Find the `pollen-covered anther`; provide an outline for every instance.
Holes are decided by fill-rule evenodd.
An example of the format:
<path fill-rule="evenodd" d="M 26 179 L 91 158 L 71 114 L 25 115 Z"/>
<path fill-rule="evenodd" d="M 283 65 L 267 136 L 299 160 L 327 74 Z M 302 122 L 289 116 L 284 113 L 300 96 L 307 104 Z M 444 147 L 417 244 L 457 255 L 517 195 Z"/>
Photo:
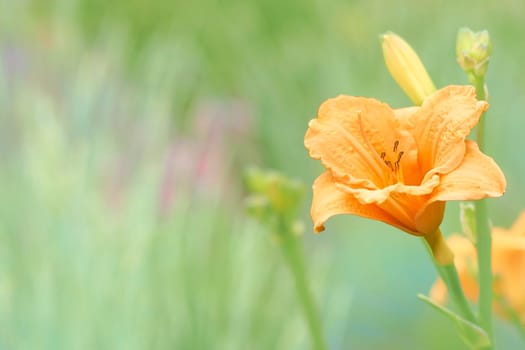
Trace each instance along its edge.
<path fill-rule="evenodd" d="M 402 157 L 404 153 L 402 150 L 400 153 L 399 151 L 398 157 L 395 163 L 394 164 L 396 170 L 399 170 L 400 168 L 400 162 Z"/>
<path fill-rule="evenodd" d="M 401 141 L 397 140 L 393 143 L 392 152 L 392 158 L 387 157 L 387 153 L 384 151 L 380 153 L 380 157 L 383 161 L 385 165 L 389 168 L 392 174 L 392 182 L 403 182 L 402 169 L 400 163 L 403 156 L 405 152 L 403 151 L 398 151 L 399 146 Z"/>
<path fill-rule="evenodd" d="M 396 152 L 398 145 L 399 147 L 399 142 L 397 139 L 394 143 L 393 152 Z"/>

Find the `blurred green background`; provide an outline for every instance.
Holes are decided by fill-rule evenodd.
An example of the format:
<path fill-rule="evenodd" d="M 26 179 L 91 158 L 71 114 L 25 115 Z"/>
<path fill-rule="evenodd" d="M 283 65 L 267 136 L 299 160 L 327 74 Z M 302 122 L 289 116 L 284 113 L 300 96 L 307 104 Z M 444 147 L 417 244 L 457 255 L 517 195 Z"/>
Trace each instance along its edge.
<path fill-rule="evenodd" d="M 248 164 L 276 169 L 310 184 L 321 171 L 320 163 L 308 158 L 302 140 L 308 123 L 323 100 L 342 93 L 375 97 L 398 107 L 410 104 L 383 65 L 378 36 L 389 29 L 405 37 L 419 53 L 437 86 L 467 82 L 455 61 L 455 36 L 459 26 L 489 30 L 494 44 L 488 79 L 491 107 L 487 116 L 487 152 L 496 159 L 508 177 L 508 191 L 502 199 L 489 201 L 493 224 L 508 227 L 525 206 L 525 164 L 523 160 L 525 120 L 525 2 L 518 0 L 447 2 L 443 1 L 201 0 L 190 1 L 96 0 L 0 1 L 0 349 L 309 349 L 310 341 L 288 270 L 266 229 L 244 215 L 242 173 Z M 317 236 L 310 231 L 309 192 L 301 213 L 308 228 L 303 239 L 310 281 L 316 297 L 330 349 L 463 349 L 453 326 L 414 296 L 428 291 L 437 276 L 420 241 L 385 225 L 350 216 L 337 217 L 328 223 L 326 232 Z M 496 339 L 500 349 L 523 348 L 514 329 L 502 320 L 496 323 Z M 457 203 L 448 206 L 443 232 L 459 230 Z"/>

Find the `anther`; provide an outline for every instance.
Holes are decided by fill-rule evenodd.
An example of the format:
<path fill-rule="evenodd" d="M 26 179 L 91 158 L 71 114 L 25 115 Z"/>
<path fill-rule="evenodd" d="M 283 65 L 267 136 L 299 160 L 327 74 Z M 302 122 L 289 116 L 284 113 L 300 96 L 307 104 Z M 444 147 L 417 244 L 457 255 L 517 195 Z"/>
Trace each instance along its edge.
<path fill-rule="evenodd" d="M 399 145 L 399 141 L 397 139 L 394 143 L 393 152 L 397 152 L 396 151 Z"/>
<path fill-rule="evenodd" d="M 386 155 L 386 152 L 381 152 L 380 156 L 383 161 Z"/>
<path fill-rule="evenodd" d="M 395 171 L 399 170 L 400 166 L 400 161 L 404 153 L 402 150 L 398 155 L 398 158 L 394 164 Z"/>

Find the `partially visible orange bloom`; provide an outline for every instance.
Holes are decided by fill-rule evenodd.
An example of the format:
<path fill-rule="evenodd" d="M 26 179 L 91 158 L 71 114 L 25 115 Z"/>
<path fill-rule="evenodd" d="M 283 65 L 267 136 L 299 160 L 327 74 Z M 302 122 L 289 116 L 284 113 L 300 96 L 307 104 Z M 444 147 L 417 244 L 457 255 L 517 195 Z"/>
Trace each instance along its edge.
<path fill-rule="evenodd" d="M 475 200 L 487 197 L 497 197 L 503 194 L 506 184 L 503 173 L 492 159 L 481 152 L 475 142 L 465 140 L 488 106 L 487 102 L 476 100 L 474 87 L 468 86 L 448 86 L 427 97 L 421 107 L 395 109 L 375 99 L 342 95 L 324 102 L 320 107 L 316 119 L 311 120 L 304 141 L 311 157 L 321 161 L 326 170 L 313 184 L 313 197 L 311 211 L 315 233 L 324 230 L 324 224 L 331 216 L 339 214 L 353 214 L 387 223 L 413 235 L 423 236 L 435 234 L 442 220 L 446 200 Z"/>
<path fill-rule="evenodd" d="M 492 228 L 492 268 L 494 276 L 493 288 L 496 299 L 500 298 L 520 316 L 521 321 L 525 323 L 525 211 L 523 211 L 517 221 L 509 230 L 498 228 Z M 479 291 L 477 281 L 477 256 L 475 247 L 467 238 L 457 235 L 453 235 L 447 241 L 455 256 L 455 263 L 463 290 L 467 298 L 473 302 L 477 302 Z M 433 286 L 430 292 L 431 299 L 441 304 L 445 303 L 447 296 L 447 289 L 442 280 L 438 280 Z M 495 311 L 507 318 L 504 310 L 499 303 L 495 301 Z"/>

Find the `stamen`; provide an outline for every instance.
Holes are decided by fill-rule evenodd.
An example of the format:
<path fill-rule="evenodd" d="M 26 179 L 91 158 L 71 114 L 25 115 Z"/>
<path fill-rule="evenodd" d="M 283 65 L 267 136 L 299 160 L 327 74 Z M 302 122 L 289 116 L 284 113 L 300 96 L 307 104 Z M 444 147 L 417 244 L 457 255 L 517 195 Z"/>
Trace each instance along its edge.
<path fill-rule="evenodd" d="M 395 171 L 397 172 L 399 170 L 400 166 L 400 161 L 404 153 L 402 150 L 398 155 L 398 159 L 394 163 Z"/>
<path fill-rule="evenodd" d="M 394 143 L 393 152 L 397 152 L 396 151 L 399 145 L 399 141 L 397 139 Z"/>
<path fill-rule="evenodd" d="M 401 150 L 398 154 L 397 151 L 400 143 L 400 140 L 396 140 L 393 145 L 393 150 L 394 156 L 397 152 L 397 160 L 393 162 L 387 158 L 386 152 L 384 151 L 380 153 L 380 157 L 383 161 L 386 166 L 392 171 L 391 177 L 391 181 L 398 182 L 403 182 L 403 174 L 402 169 L 400 165 L 400 162 L 405 152 Z"/>

